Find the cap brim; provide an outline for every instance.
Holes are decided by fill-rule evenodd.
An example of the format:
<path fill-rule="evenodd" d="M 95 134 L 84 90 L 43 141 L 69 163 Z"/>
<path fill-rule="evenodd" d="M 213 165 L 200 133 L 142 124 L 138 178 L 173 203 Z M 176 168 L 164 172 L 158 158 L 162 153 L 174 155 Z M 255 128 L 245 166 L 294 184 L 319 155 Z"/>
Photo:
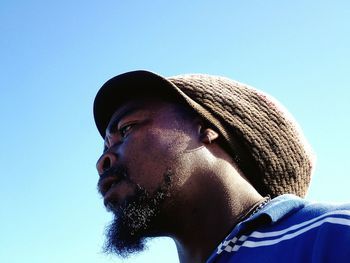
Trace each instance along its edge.
<path fill-rule="evenodd" d="M 153 96 L 162 98 L 166 100 L 173 100 L 184 101 L 184 98 L 180 95 L 181 91 L 176 86 L 166 79 L 150 71 L 139 70 L 137 71 L 128 72 L 114 77 L 107 81 L 100 89 L 95 97 L 93 109 L 95 122 L 98 130 L 102 137 L 104 138 L 109 121 L 115 111 L 124 103 L 128 100 L 143 97 L 148 97 Z"/>

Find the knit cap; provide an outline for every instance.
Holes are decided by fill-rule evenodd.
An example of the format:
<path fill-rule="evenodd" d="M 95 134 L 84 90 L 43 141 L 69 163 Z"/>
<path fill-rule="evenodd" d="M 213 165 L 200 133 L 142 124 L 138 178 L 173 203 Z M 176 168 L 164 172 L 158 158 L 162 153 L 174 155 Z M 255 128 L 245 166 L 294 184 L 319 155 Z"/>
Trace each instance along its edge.
<path fill-rule="evenodd" d="M 232 157 L 243 174 L 261 195 L 274 197 L 279 195 L 288 193 L 295 194 L 301 197 L 305 196 L 311 177 L 314 159 L 312 151 L 296 121 L 280 103 L 269 95 L 249 86 L 227 78 L 202 74 L 187 74 L 166 78 L 151 72 L 142 70 L 129 72 L 116 76 L 105 83 L 96 95 L 94 103 L 94 116 L 97 127 L 102 137 L 104 137 L 106 128 L 111 117 L 117 108 L 128 99 L 145 96 L 154 96 L 182 103 L 192 109 L 219 132 L 223 138 L 219 143 Z"/>

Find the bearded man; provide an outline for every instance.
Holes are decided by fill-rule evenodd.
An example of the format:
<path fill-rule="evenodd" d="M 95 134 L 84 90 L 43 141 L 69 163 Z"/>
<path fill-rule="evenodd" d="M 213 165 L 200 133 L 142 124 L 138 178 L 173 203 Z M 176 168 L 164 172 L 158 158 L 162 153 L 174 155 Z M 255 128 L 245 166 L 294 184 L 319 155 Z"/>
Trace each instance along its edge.
<path fill-rule="evenodd" d="M 311 203 L 303 199 L 308 188 L 314 163 L 312 152 L 295 120 L 277 101 L 268 95 L 251 87 L 226 78 L 200 74 L 184 75 L 167 78 L 148 71 L 133 71 L 116 76 L 105 83 L 96 95 L 94 106 L 94 117 L 99 132 L 104 140 L 104 150 L 96 165 L 99 175 L 98 187 L 107 208 L 116 216 L 107 232 L 106 251 L 123 256 L 142 250 L 148 238 L 166 236 L 173 239 L 177 247 L 180 262 L 350 262 L 350 205 L 334 205 Z"/>

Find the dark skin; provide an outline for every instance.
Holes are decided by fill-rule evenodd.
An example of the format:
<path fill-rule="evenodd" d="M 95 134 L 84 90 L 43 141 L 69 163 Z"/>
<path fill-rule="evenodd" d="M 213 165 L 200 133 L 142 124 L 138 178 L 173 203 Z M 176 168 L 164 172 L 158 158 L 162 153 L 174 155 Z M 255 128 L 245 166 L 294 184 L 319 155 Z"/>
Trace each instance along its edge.
<path fill-rule="evenodd" d="M 180 105 L 155 99 L 145 99 L 141 100 L 132 100 L 125 103 L 114 113 L 106 130 L 105 149 L 103 154 L 97 163 L 97 168 L 100 175 L 105 171 L 120 163 L 128 168 L 128 175 L 130 179 L 151 193 L 157 189 L 165 180 L 164 174 L 170 169 L 173 173 L 170 189 L 169 197 L 162 202 L 159 214 L 156 219 L 156 224 L 148 231 L 148 236 L 169 236 L 175 241 L 181 262 L 205 262 L 218 245 L 247 211 L 263 198 L 244 177 L 230 157 L 218 144 L 219 133 L 213 129 L 208 127 L 198 118 L 193 116 Z M 135 187 L 120 179 L 105 178 L 101 180 L 100 189 L 106 205 L 111 204 L 118 207 L 136 192 Z"/>

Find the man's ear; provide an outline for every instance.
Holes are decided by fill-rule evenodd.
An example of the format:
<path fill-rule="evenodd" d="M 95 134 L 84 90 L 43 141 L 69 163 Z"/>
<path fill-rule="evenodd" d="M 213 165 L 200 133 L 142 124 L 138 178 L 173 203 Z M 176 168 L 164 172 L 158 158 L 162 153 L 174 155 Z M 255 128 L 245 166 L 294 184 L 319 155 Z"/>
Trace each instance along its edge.
<path fill-rule="evenodd" d="M 210 128 L 202 128 L 201 131 L 201 141 L 206 144 L 210 144 L 211 143 L 216 139 L 219 137 L 219 133 L 214 130 Z"/>

